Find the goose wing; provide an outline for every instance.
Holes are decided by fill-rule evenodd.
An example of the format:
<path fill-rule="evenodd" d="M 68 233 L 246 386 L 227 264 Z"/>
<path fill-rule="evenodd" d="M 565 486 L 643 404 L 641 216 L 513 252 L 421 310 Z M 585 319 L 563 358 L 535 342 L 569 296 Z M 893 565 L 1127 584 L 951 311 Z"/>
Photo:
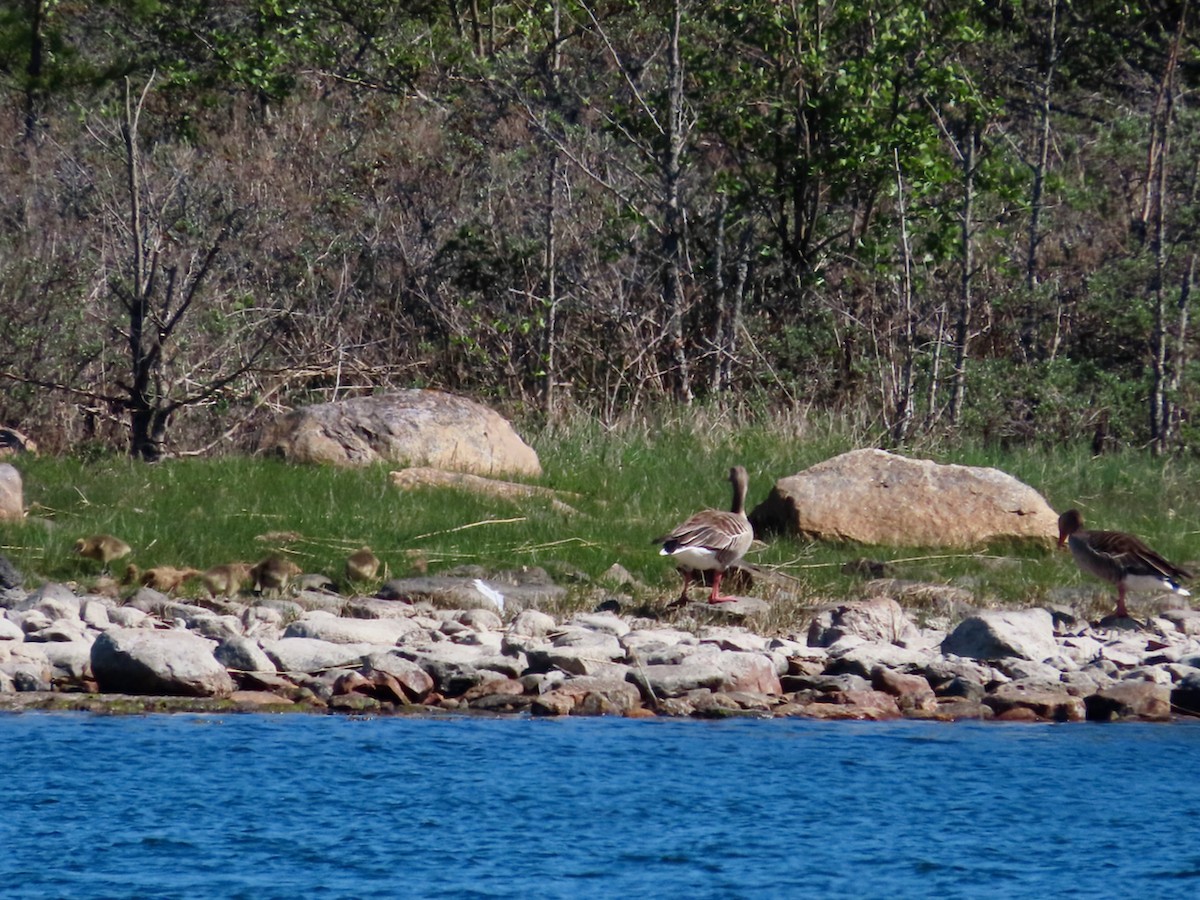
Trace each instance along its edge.
<path fill-rule="evenodd" d="M 672 553 L 681 548 L 705 548 L 720 553 L 734 554 L 734 558 L 742 555 L 748 550 L 753 539 L 753 532 L 746 517 L 735 513 L 709 509 L 695 514 L 668 534 L 655 539 L 653 543 L 663 544 L 666 553 Z"/>
<path fill-rule="evenodd" d="M 1129 574 L 1138 575 L 1158 575 L 1168 580 L 1193 578 L 1192 573 L 1170 562 L 1150 548 L 1135 536 L 1121 532 L 1105 531 L 1088 532 L 1088 542 L 1096 552 L 1109 556 Z"/>

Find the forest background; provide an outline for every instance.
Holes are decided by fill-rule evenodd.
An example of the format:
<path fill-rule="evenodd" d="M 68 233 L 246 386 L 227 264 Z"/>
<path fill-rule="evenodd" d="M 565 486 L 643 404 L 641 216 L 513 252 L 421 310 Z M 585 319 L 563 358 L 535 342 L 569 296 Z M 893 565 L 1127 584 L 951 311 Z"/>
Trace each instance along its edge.
<path fill-rule="evenodd" d="M 1199 446 L 1197 338 L 1188 314 L 1196 270 L 1200 130 L 1193 104 L 1200 67 L 1190 3 L 1049 0 L 532 2 L 352 0 L 20 0 L 0 7 L 0 112 L 6 122 L 0 189 L 0 423 L 34 434 L 44 451 L 121 448 L 140 458 L 244 450 L 258 426 L 282 408 L 396 387 L 429 386 L 470 394 L 530 422 L 582 413 L 607 423 L 656 405 L 713 404 L 840 416 L 880 446 L 905 447 L 919 437 L 957 435 L 1010 447 L 1072 444 L 1175 452 Z"/>

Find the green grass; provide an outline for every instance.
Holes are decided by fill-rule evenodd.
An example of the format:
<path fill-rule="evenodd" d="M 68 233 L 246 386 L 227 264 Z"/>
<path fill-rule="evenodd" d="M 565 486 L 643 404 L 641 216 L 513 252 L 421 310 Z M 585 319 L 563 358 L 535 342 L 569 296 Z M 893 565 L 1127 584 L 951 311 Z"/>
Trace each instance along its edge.
<path fill-rule="evenodd" d="M 28 516 L 22 523 L 0 523 L 0 550 L 34 583 L 45 580 L 89 582 L 98 567 L 72 554 L 75 539 L 98 531 L 116 534 L 135 547 L 131 559 L 140 567 L 189 565 L 200 569 L 237 560 L 254 561 L 271 551 L 286 552 L 306 570 L 339 578 L 346 555 L 363 544 L 373 548 L 395 578 L 427 566 L 434 573 L 469 564 L 492 571 L 542 565 L 554 573 L 581 572 L 593 581 L 618 562 L 645 585 L 634 599 L 657 607 L 678 594 L 678 576 L 649 541 L 701 506 L 725 507 L 729 503 L 728 468 L 738 462 L 750 470 L 750 507 L 764 498 L 775 480 L 863 443 L 835 424 L 781 416 L 733 417 L 699 409 L 687 416 L 644 417 L 613 429 L 584 418 L 528 435 L 545 468 L 538 484 L 555 489 L 575 513 L 556 508 L 549 499 L 499 500 L 456 490 L 401 491 L 389 483 L 389 465 L 349 470 L 247 458 L 175 459 L 152 466 L 117 457 L 90 461 L 42 456 L 15 460 L 22 475 Z M 1035 487 L 1058 510 L 1077 504 L 1092 527 L 1117 527 L 1139 534 L 1168 557 L 1185 564 L 1200 557 L 1194 546 L 1200 527 L 1200 464 L 1191 459 L 1159 460 L 1133 451 L 1094 459 L 1081 449 L 1006 452 L 980 447 L 959 447 L 918 454 L 946 462 L 996 466 Z M 1082 588 L 1107 604 L 1106 588 L 1081 576 L 1067 555 L 1029 548 L 997 546 L 970 553 L 833 545 L 780 537 L 751 555 L 750 561 L 791 576 L 795 595 L 770 624 L 779 631 L 800 627 L 810 606 L 864 595 L 865 577 L 842 572 L 845 562 L 863 557 L 889 562 L 896 578 L 966 588 L 980 605 L 1028 605 L 1053 599 L 1057 588 Z M 578 606 L 595 604 L 594 593 L 580 593 Z"/>

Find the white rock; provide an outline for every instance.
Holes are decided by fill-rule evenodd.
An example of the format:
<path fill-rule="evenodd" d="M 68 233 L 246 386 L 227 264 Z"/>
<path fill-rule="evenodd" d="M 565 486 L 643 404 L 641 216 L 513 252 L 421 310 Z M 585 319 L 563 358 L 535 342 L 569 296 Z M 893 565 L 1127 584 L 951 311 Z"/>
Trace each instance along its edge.
<path fill-rule="evenodd" d="M 108 614 L 111 624 L 123 628 L 133 628 L 146 627 L 152 623 L 148 621 L 151 617 L 145 612 L 133 607 L 123 606 L 108 610 Z"/>
<path fill-rule="evenodd" d="M 744 691 L 777 695 L 782 693 L 779 676 L 773 661 L 765 654 L 743 651 L 726 651 L 718 655 L 716 659 L 717 667 L 727 676 L 723 690 Z"/>
<path fill-rule="evenodd" d="M 1024 681 L 1044 683 L 1056 683 L 1061 681 L 1062 671 L 1050 662 L 1030 660 L 1018 657 L 1007 657 L 996 662 L 996 667 L 1015 681 Z"/>
<path fill-rule="evenodd" d="M 24 632 L 18 624 L 12 621 L 5 616 L 0 616 L 0 641 L 23 641 L 25 636 Z"/>
<path fill-rule="evenodd" d="M 881 666 L 891 669 L 921 668 L 934 657 L 929 651 L 909 649 L 888 643 L 862 643 L 845 649 L 838 645 L 829 649 L 829 660 L 838 662 L 836 668 L 838 672 L 850 672 L 869 679 L 875 667 Z"/>
<path fill-rule="evenodd" d="M 27 634 L 26 641 L 55 642 L 71 642 L 84 640 L 87 633 L 87 627 L 77 618 L 67 619 L 61 618 L 55 620 L 42 629 Z"/>
<path fill-rule="evenodd" d="M 78 601 L 74 592 L 66 585 L 56 582 L 46 582 L 27 595 L 15 608 L 22 610 L 30 609 L 48 601 L 61 601 L 65 603 L 74 603 L 78 606 Z"/>
<path fill-rule="evenodd" d="M 10 642 L 0 643 L 0 662 L 32 662 L 46 664 L 48 660 L 45 650 L 46 645 L 42 643 L 23 642 Z"/>
<path fill-rule="evenodd" d="M 1085 635 L 1067 637 L 1060 645 L 1062 654 L 1081 666 L 1101 656 L 1103 645 L 1092 637 Z"/>
<path fill-rule="evenodd" d="M 369 643 L 339 643 L 304 637 L 285 637 L 272 641 L 262 640 L 262 648 L 281 673 L 314 673 L 333 668 L 358 666 L 366 656 L 390 648 L 384 645 Z"/>
<path fill-rule="evenodd" d="M 1141 666 L 1133 668 L 1122 681 L 1143 681 L 1161 685 L 1171 685 L 1173 681 L 1171 672 L 1166 666 L 1160 665 L 1153 666 Z"/>
<path fill-rule="evenodd" d="M 688 632 L 672 629 L 639 629 L 628 632 L 620 638 L 621 645 L 631 652 L 647 652 L 681 644 L 697 645 L 699 642 L 696 636 Z"/>
<path fill-rule="evenodd" d="M 1117 643 L 1103 646 L 1100 657 L 1111 661 L 1121 667 L 1128 668 L 1139 665 L 1143 657 L 1142 653 L 1136 649 Z"/>
<path fill-rule="evenodd" d="M 557 622 L 552 616 L 534 609 L 524 609 L 513 620 L 508 629 L 510 634 L 531 637 L 540 637 L 544 636 L 557 627 Z"/>
<path fill-rule="evenodd" d="M 30 609 L 23 611 L 9 610 L 9 617 L 20 626 L 24 634 L 35 633 L 49 627 L 52 620 L 44 613 L 37 609 Z"/>
<path fill-rule="evenodd" d="M 93 639 L 85 638 L 69 642 L 48 642 L 42 647 L 47 659 L 55 670 L 55 675 L 76 681 L 91 677 L 91 655 Z"/>
<path fill-rule="evenodd" d="M 589 613 L 572 616 L 568 624 L 579 626 L 590 630 L 604 633 L 618 637 L 628 634 L 631 630 L 629 624 L 613 613 Z"/>
<path fill-rule="evenodd" d="M 273 673 L 277 671 L 275 664 L 255 640 L 242 636 L 231 636 L 220 643 L 214 652 L 215 658 L 229 670 L 245 672 L 260 672 Z"/>
<path fill-rule="evenodd" d="M 707 626 L 700 629 L 699 638 L 702 643 L 714 643 L 724 650 L 751 651 L 758 651 L 767 649 L 769 639 L 743 628 L 731 626 Z"/>
<path fill-rule="evenodd" d="M 105 630 L 111 627 L 112 623 L 107 606 L 95 598 L 88 598 L 83 601 L 80 608 L 80 616 L 83 622 L 90 627 L 99 630 Z"/>
<path fill-rule="evenodd" d="M 789 638 L 777 638 L 769 640 L 768 649 L 780 651 L 789 657 L 796 657 L 811 660 L 825 660 L 829 654 L 827 648 L 810 646 L 806 643 Z"/>
<path fill-rule="evenodd" d="M 413 619 L 400 618 L 378 619 L 353 619 L 331 616 L 327 614 L 309 613 L 302 619 L 288 625 L 284 632 L 284 638 L 307 638 L 345 644 L 361 643 L 380 644 L 395 644 L 401 637 L 423 630 Z"/>
<path fill-rule="evenodd" d="M 848 637 L 857 637 L 873 642 L 899 642 L 916 636 L 920 631 L 901 606 L 894 598 L 885 596 L 841 604 L 820 611 L 811 623 L 808 631 L 807 644 L 828 647 Z"/>
<path fill-rule="evenodd" d="M 497 632 L 503 630 L 503 622 L 499 615 L 487 609 L 470 609 L 458 611 L 454 618 L 456 622 L 476 632 Z"/>
<path fill-rule="evenodd" d="M 499 672 L 511 677 L 519 677 L 526 665 L 524 658 L 496 654 L 484 647 L 446 642 L 442 643 L 426 642 L 421 644 L 398 646 L 393 652 L 420 665 L 434 681 L 439 691 L 453 695 L 479 683 L 485 677 L 481 672 Z"/>
<path fill-rule="evenodd" d="M 481 647 L 494 654 L 499 654 L 503 651 L 504 641 L 504 635 L 496 632 L 479 632 L 467 630 L 452 638 L 456 642 L 462 644 Z"/>
<path fill-rule="evenodd" d="M 219 615 L 210 613 L 206 615 L 197 615 L 186 620 L 188 628 L 193 632 L 203 637 L 216 641 L 221 641 L 231 637 L 243 635 L 244 629 L 241 621 L 237 616 L 229 615 Z"/>
<path fill-rule="evenodd" d="M 653 665 L 637 666 L 632 668 L 630 677 L 656 698 L 675 697 L 681 696 L 692 690 L 700 689 L 719 690 L 728 682 L 728 676 L 715 661 L 708 660 L 674 665 Z"/>
<path fill-rule="evenodd" d="M 1017 657 L 1039 662 L 1058 654 L 1058 646 L 1054 638 L 1053 621 L 1051 614 L 1046 609 L 1033 608 L 1020 610 L 982 612 L 965 618 L 943 642 L 941 648 L 943 653 L 978 659 L 990 660 Z"/>
<path fill-rule="evenodd" d="M 92 646 L 91 663 L 93 673 L 103 692 L 194 696 L 228 696 L 234 688 L 231 678 L 214 656 L 213 643 L 184 631 L 160 631 L 114 628 L 100 634 Z"/>
<path fill-rule="evenodd" d="M 81 601 L 75 597 L 45 597 L 32 608 L 45 615 L 53 621 L 58 620 L 80 620 Z"/>
<path fill-rule="evenodd" d="M 675 644 L 645 645 L 640 648 L 627 650 L 629 661 L 647 665 L 675 665 L 689 662 L 714 661 L 724 652 L 714 643 L 692 643 L 680 642 Z"/>

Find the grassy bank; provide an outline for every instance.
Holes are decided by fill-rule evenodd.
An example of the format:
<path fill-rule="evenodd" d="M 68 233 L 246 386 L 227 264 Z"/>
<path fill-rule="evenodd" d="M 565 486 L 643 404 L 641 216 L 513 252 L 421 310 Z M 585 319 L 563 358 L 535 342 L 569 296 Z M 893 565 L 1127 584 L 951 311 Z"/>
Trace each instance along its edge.
<path fill-rule="evenodd" d="M 42 457 L 15 460 L 24 481 L 27 520 L 0 525 L 0 551 L 34 583 L 44 580 L 89 582 L 98 567 L 71 552 L 77 537 L 98 532 L 118 534 L 135 548 L 131 559 L 142 569 L 157 565 L 207 567 L 236 560 L 254 561 L 273 550 L 287 553 L 307 571 L 338 577 L 348 551 L 370 545 L 395 577 L 474 564 L 490 571 L 540 565 L 561 577 L 574 570 L 594 580 L 618 562 L 646 586 L 634 592 L 638 603 L 660 605 L 677 595 L 678 577 L 649 541 L 701 506 L 725 507 L 729 502 L 728 467 L 741 462 L 751 473 L 750 506 L 764 498 L 774 480 L 861 444 L 834 424 L 776 417 L 739 420 L 699 411 L 689 418 L 640 419 L 613 430 L 583 419 L 530 434 L 546 471 L 539 483 L 555 490 L 571 512 L 545 499 L 501 500 L 445 489 L 402 492 L 390 484 L 387 465 L 355 470 L 292 466 L 262 458 L 177 459 L 150 466 L 118 457 L 89 461 Z M 919 453 L 937 461 L 996 466 L 1037 488 L 1057 510 L 1079 504 L 1094 527 L 1116 527 L 1138 533 L 1167 556 L 1183 563 L 1200 558 L 1195 542 L 1200 529 L 1200 465 L 1192 460 L 1160 460 L 1132 452 L 1091 459 L 1084 448 L 1007 452 L 977 446 Z M 895 577 L 968 588 L 979 602 L 1018 605 L 1054 599 L 1057 589 L 1079 587 L 1106 604 L 1106 588 L 1082 577 L 1066 555 L 996 546 L 962 554 L 821 544 L 784 538 L 754 552 L 749 560 L 792 577 L 803 606 L 861 594 L 864 577 L 843 573 L 845 562 L 864 557 L 890 562 Z M 581 591 L 579 606 L 595 600 Z"/>

